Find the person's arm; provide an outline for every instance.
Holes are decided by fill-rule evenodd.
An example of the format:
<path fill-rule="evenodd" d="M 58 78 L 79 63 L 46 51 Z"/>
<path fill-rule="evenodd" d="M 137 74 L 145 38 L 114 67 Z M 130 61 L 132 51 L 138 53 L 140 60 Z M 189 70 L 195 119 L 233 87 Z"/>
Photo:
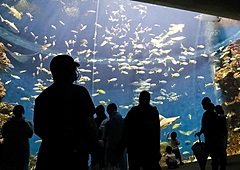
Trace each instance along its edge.
<path fill-rule="evenodd" d="M 91 97 L 88 91 L 85 87 L 82 87 L 81 93 L 80 95 L 85 97 L 83 97 L 84 101 L 84 106 L 86 110 L 87 111 L 89 112 L 86 114 L 89 114 L 93 116 L 95 113 L 95 107 Z"/>
<path fill-rule="evenodd" d="M 169 142 L 170 141 L 169 134 L 170 136 L 170 132 L 168 132 L 166 136 L 166 138 Z"/>
<path fill-rule="evenodd" d="M 85 87 L 82 87 L 82 90 L 81 95 L 84 96 L 84 105 L 86 112 L 87 110 L 86 127 L 87 135 L 89 143 L 90 149 L 91 147 L 91 151 L 94 155 L 97 152 L 100 146 L 98 132 L 97 124 L 96 123 L 93 116 L 95 113 L 95 107 L 93 103 L 92 99 L 88 91 Z"/>
<path fill-rule="evenodd" d="M 200 137 L 202 133 L 203 135 L 204 131 L 204 118 L 205 114 L 204 113 L 202 119 L 201 124 L 201 128 L 199 132 L 195 133 L 194 137 L 195 136 L 196 138 L 196 136 Z"/>
<path fill-rule="evenodd" d="M 201 128 L 201 130 L 199 132 L 195 133 L 195 138 L 196 136 L 200 137 L 203 132 Z"/>
<path fill-rule="evenodd" d="M 103 137 L 102 138 L 105 143 L 109 134 L 109 127 L 110 129 L 109 125 L 109 121 L 108 120 L 105 124 L 105 125 L 103 133 Z"/>
<path fill-rule="evenodd" d="M 180 141 L 176 139 L 176 144 L 179 145 L 180 145 Z"/>
<path fill-rule="evenodd" d="M 44 131 L 43 128 L 44 130 L 43 119 L 44 121 L 43 116 L 44 112 L 42 112 L 43 107 L 41 105 L 38 99 L 35 100 L 34 113 L 33 121 L 34 125 L 34 133 L 42 139 L 44 138 L 45 134 L 44 135 Z"/>
<path fill-rule="evenodd" d="M 33 135 L 33 126 L 31 122 L 26 120 L 26 133 L 28 138 L 31 138 Z"/>

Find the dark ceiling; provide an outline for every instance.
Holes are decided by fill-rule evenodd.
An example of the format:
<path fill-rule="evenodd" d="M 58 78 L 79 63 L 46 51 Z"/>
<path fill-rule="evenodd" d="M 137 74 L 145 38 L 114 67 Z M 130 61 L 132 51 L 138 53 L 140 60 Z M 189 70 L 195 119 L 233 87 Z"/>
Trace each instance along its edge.
<path fill-rule="evenodd" d="M 196 12 L 208 14 L 217 16 L 222 17 L 240 20 L 240 1 L 238 0 L 134 0 L 132 1 L 136 1 L 159 5 L 169 7 L 186 10 Z"/>

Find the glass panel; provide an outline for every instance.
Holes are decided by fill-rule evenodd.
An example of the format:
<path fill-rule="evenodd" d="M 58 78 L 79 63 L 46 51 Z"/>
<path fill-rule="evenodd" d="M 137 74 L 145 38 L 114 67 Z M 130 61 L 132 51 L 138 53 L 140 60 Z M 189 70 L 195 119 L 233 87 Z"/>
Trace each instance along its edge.
<path fill-rule="evenodd" d="M 166 117 L 161 125 L 161 143 L 164 147 L 167 132 L 176 131 L 181 142 L 181 152 L 184 159 L 189 160 L 193 154 L 191 150 L 192 143 L 197 140 L 193 135 L 200 130 L 202 115 L 204 111 L 201 105 L 201 100 L 206 96 L 210 97 L 214 104 L 223 104 L 226 113 L 230 117 L 236 114 L 236 105 L 231 105 L 238 102 L 238 88 L 236 84 L 239 75 L 237 66 L 235 63 L 234 79 L 224 79 L 231 68 L 231 58 L 226 53 L 228 44 L 239 39 L 239 21 L 209 15 L 125 0 L 93 0 L 89 1 L 81 0 L 47 0 L 43 1 L 25 0 L 14 1 L 3 0 L 0 9 L 0 36 L 1 48 L 0 79 L 6 90 L 6 95 L 1 101 L 14 105 L 18 103 L 23 105 L 26 110 L 26 118 L 32 121 L 34 101 L 41 91 L 48 87 L 52 82 L 49 63 L 54 56 L 60 53 L 69 54 L 77 61 L 81 63 L 79 80 L 75 82 L 86 87 L 91 94 L 95 105 L 101 104 L 106 105 L 111 102 L 115 102 L 118 106 L 118 110 L 124 117 L 130 108 L 138 103 L 138 96 L 141 90 L 147 90 L 151 92 L 151 103 L 157 107 L 161 116 Z M 31 140 L 31 154 L 36 154 L 39 146 L 38 137 L 34 136 Z M 240 153 L 237 148 L 232 148 L 230 154 Z M 238 130 L 237 124 L 232 124 L 233 129 Z M 234 87 L 235 91 L 230 93 L 229 89 Z M 228 85 L 223 84 L 231 80 Z M 6 53 L 7 59 L 3 58 Z"/>

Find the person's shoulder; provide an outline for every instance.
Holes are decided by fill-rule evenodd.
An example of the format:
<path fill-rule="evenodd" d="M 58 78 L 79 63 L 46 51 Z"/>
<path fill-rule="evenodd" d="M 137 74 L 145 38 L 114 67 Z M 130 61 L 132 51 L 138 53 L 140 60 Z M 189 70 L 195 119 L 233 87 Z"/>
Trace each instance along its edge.
<path fill-rule="evenodd" d="M 149 105 L 151 106 L 149 107 L 155 111 L 157 111 L 158 110 L 156 106 Z"/>
<path fill-rule="evenodd" d="M 47 97 L 52 90 L 52 88 L 53 90 L 52 85 L 51 85 L 45 89 L 40 93 L 36 99 L 37 100 L 41 99 L 42 98 Z"/>
<path fill-rule="evenodd" d="M 7 126 L 12 123 L 12 118 L 9 118 L 3 125 L 3 126 Z"/>
<path fill-rule="evenodd" d="M 88 91 L 86 87 L 80 85 L 72 84 L 72 88 L 79 92 L 83 92 L 81 93 L 85 92 L 83 93 L 88 93 Z"/>
<path fill-rule="evenodd" d="M 159 117 L 159 113 L 157 107 L 155 106 L 151 106 L 150 104 L 150 107 L 152 111 L 152 112 L 155 116 Z"/>
<path fill-rule="evenodd" d="M 129 111 L 130 112 L 134 112 L 132 113 L 138 112 L 139 108 L 139 106 L 133 106 Z"/>

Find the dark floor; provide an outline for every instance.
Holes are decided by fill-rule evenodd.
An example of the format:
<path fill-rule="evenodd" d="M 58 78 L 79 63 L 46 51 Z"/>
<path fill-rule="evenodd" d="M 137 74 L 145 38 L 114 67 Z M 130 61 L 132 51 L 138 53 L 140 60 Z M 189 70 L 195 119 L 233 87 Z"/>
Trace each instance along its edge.
<path fill-rule="evenodd" d="M 240 170 L 240 155 L 233 155 L 235 156 L 230 156 L 227 158 L 227 162 L 228 162 L 226 170 Z M 181 170 L 200 170 L 198 163 L 199 162 L 195 162 L 191 163 L 187 163 L 183 165 L 180 165 L 179 168 L 176 169 Z M 206 170 L 211 170 L 211 160 L 208 160 L 206 167 Z M 166 167 L 162 167 L 162 170 L 168 170 L 168 168 Z"/>

